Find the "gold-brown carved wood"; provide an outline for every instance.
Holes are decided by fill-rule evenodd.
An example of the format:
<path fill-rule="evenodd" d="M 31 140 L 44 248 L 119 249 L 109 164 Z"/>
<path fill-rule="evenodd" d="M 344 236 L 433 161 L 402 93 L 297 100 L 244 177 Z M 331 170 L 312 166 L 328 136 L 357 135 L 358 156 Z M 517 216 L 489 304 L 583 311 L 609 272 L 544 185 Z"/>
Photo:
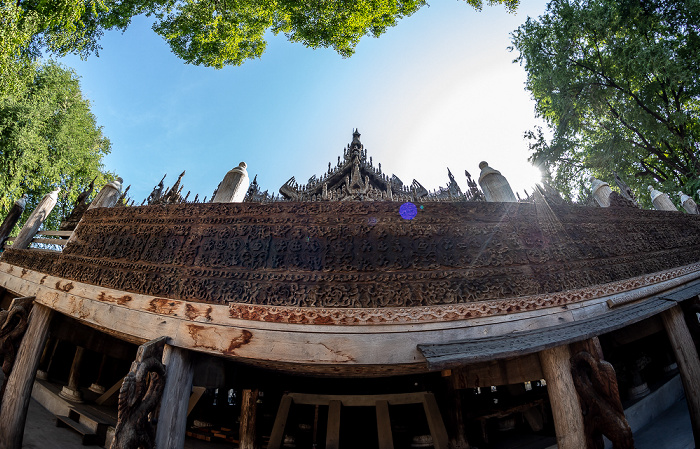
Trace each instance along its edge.
<path fill-rule="evenodd" d="M 584 427 L 586 435 L 586 448 L 591 449 L 604 449 L 603 434 L 613 443 L 613 449 L 634 449 L 634 444 L 632 431 L 626 419 L 620 399 L 615 371 L 612 365 L 601 358 L 598 351 L 600 344 L 592 343 L 589 348 L 593 353 L 583 350 L 574 354 L 571 360 L 572 370 L 571 374 L 580 400 L 584 419 Z"/>
<path fill-rule="evenodd" d="M 542 369 L 547 386 L 547 390 L 553 415 L 557 441 L 559 449 L 581 449 L 585 447 L 586 441 L 584 429 L 582 412 L 571 374 L 570 351 L 568 345 L 564 345 L 540 351 L 539 355 Z"/>
<path fill-rule="evenodd" d="M 242 394 L 239 433 L 239 449 L 258 449 L 257 434 L 257 402 L 259 391 L 256 389 L 244 389 Z"/>
<path fill-rule="evenodd" d="M 163 360 L 166 370 L 166 378 L 158 419 L 158 424 L 156 432 L 156 447 L 178 449 L 183 447 L 185 439 L 187 418 L 194 368 L 192 354 L 188 350 L 172 346 L 167 344 L 164 349 Z"/>
<path fill-rule="evenodd" d="M 140 346 L 130 371 L 124 379 L 119 394 L 118 417 L 111 449 L 131 449 L 135 448 L 148 449 L 154 448 L 156 432 L 157 411 L 162 395 L 165 382 L 165 368 L 162 363 L 163 351 L 169 337 L 163 336 Z"/>
<path fill-rule="evenodd" d="M 9 377 L 0 408 L 0 449 L 21 449 L 22 441 L 29 402 L 31 398 L 31 392 L 42 350 L 47 338 L 50 321 L 54 311 L 49 308 L 38 304 L 34 304 L 30 313 L 28 327 L 18 352 L 14 367 Z"/>
<path fill-rule="evenodd" d="M 682 379 L 691 421 L 696 447 L 700 447 L 700 361 L 698 353 L 685 321 L 681 307 L 677 305 L 660 315 L 665 327 L 677 362 Z"/>
<path fill-rule="evenodd" d="M 0 311 L 0 356 L 2 356 L 2 370 L 4 375 L 4 379 L 0 391 L 0 401 L 2 399 L 10 374 L 14 365 L 17 353 L 22 339 L 28 327 L 28 319 L 35 297 L 14 298 L 9 308 L 7 311 Z"/>

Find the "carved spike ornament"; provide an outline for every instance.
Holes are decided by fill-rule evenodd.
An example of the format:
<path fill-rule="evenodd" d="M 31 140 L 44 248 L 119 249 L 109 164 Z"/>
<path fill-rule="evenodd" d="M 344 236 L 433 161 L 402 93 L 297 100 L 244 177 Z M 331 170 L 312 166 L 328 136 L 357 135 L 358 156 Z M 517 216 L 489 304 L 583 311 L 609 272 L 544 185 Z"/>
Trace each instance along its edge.
<path fill-rule="evenodd" d="M 334 168 L 329 164 L 327 172 L 319 176 L 313 175 L 304 186 L 299 184 L 293 176 L 279 189 L 280 196 L 270 195 L 267 191 L 261 192 L 256 177 L 250 185 L 244 202 L 305 201 L 420 201 L 426 202 L 445 201 L 483 201 L 483 196 L 469 174 L 465 171 L 469 188 L 467 193 L 462 192 L 448 168 L 449 181 L 446 187 L 430 192 L 415 179 L 407 186 L 395 175 L 389 176 L 382 172 L 381 165 L 373 166 L 372 157 L 367 158 L 367 152 L 360 140 L 360 133 L 355 129 L 352 142 L 344 149 L 342 157 L 338 157 L 338 163 Z"/>
<path fill-rule="evenodd" d="M 27 329 L 28 325 L 29 314 L 33 305 L 34 297 L 27 297 L 23 298 L 18 298 L 13 301 L 9 309 L 0 311 L 0 354 L 3 358 L 2 369 L 4 375 L 4 379 L 0 391 L 0 401 L 4 393 L 8 379 L 14 365 L 17 352 L 22 339 Z"/>
<path fill-rule="evenodd" d="M 634 443 L 631 429 L 626 419 L 622 405 L 619 398 L 617 381 L 614 368 L 609 362 L 598 359 L 588 352 L 582 350 L 571 358 L 571 368 L 574 385 L 579 396 L 584 417 L 584 425 L 588 449 L 604 449 L 603 434 L 613 443 L 613 449 L 634 449 Z"/>

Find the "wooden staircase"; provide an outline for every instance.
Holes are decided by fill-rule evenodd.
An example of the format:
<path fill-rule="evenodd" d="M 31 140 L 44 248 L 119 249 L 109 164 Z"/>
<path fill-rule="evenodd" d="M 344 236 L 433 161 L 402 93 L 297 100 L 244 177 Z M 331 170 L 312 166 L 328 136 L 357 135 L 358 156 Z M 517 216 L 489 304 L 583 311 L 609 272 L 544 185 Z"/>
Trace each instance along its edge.
<path fill-rule="evenodd" d="M 67 427 L 72 429 L 82 436 L 82 445 L 104 445 L 107 431 L 109 424 L 102 419 L 83 410 L 79 410 L 71 408 L 67 416 L 63 415 L 56 415 L 56 427 Z"/>

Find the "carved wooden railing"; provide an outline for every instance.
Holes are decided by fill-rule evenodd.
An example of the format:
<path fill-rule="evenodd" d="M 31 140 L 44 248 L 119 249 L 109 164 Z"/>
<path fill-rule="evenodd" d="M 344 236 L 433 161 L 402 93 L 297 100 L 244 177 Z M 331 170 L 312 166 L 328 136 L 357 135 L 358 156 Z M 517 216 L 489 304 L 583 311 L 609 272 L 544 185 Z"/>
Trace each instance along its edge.
<path fill-rule="evenodd" d="M 56 245 L 62 247 L 66 245 L 73 231 L 39 231 L 32 240 L 32 243 L 37 243 L 47 245 Z M 16 237 L 8 237 L 1 249 L 12 248 L 12 244 Z M 36 249 L 31 247 L 28 249 Z M 41 248 L 44 249 L 51 249 L 49 248 Z"/>

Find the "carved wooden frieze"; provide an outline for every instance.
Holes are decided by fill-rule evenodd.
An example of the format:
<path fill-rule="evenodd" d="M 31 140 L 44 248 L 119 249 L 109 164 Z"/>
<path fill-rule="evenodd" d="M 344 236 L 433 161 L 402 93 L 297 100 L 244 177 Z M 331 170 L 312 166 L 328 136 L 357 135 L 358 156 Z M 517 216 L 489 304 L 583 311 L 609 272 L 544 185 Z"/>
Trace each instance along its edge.
<path fill-rule="evenodd" d="M 413 219 L 402 218 L 398 202 L 338 202 L 248 204 L 215 203 L 93 209 L 86 213 L 74 239 L 58 257 L 30 251 L 7 250 L 2 261 L 65 278 L 115 289 L 176 299 L 271 306 L 346 308 L 409 307 L 460 304 L 564 292 L 618 282 L 695 263 L 700 259 L 700 217 L 628 208 L 623 210 L 526 203 L 431 203 L 417 206 Z"/>

